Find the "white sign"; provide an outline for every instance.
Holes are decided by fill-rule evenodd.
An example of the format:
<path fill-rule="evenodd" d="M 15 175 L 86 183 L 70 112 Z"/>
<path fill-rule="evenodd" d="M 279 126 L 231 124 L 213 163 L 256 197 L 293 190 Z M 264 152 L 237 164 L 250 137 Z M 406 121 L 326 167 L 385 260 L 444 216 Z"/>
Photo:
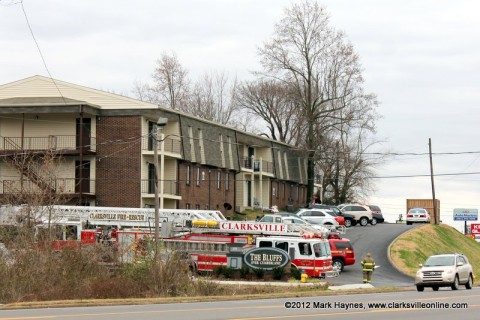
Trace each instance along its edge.
<path fill-rule="evenodd" d="M 220 230 L 236 230 L 245 231 L 247 234 L 249 231 L 278 232 L 286 232 L 288 227 L 284 224 L 267 223 L 251 222 L 235 222 L 230 221 L 226 222 L 220 222 Z"/>
<path fill-rule="evenodd" d="M 89 215 L 89 219 L 97 220 L 120 221 L 146 221 L 146 219 L 145 215 L 141 214 L 125 213 L 92 213 Z"/>
<path fill-rule="evenodd" d="M 473 209 L 455 208 L 454 211 L 453 215 L 454 221 L 477 221 L 478 219 L 478 209 Z"/>

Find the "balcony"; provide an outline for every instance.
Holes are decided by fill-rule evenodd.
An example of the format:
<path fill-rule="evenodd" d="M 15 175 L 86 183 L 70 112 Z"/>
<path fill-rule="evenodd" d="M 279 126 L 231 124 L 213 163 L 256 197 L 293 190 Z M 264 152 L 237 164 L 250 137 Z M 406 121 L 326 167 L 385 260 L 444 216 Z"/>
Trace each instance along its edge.
<path fill-rule="evenodd" d="M 59 178 L 48 181 L 44 181 L 45 185 L 48 185 L 50 190 L 55 193 L 62 195 L 75 195 L 80 193 L 80 191 L 84 194 L 95 194 L 95 180 L 87 179 L 80 180 L 73 178 Z M 29 180 L 25 179 L 23 180 L 18 179 L 14 180 L 0 180 L 0 194 L 32 194 L 42 192 L 46 192 L 40 186 Z"/>
<path fill-rule="evenodd" d="M 164 186 L 163 189 L 163 195 L 179 196 L 179 194 L 177 186 L 178 182 L 170 180 L 166 180 L 162 182 Z M 153 179 L 143 179 L 141 182 L 141 193 L 143 194 L 154 195 L 155 189 L 154 191 L 155 186 L 154 181 Z M 160 191 L 160 184 L 159 186 L 159 193 Z"/>
<path fill-rule="evenodd" d="M 242 168 L 250 170 L 253 170 L 253 172 L 261 172 L 262 174 L 273 175 L 274 173 L 274 169 L 273 162 L 266 161 L 264 160 L 260 160 L 249 157 L 244 157 L 241 162 L 242 164 Z"/>
<path fill-rule="evenodd" d="M 0 151 L 8 152 L 25 151 L 43 151 L 48 150 L 61 151 L 64 153 L 77 153 L 81 150 L 88 152 L 96 152 L 96 139 L 93 137 L 89 137 L 87 141 L 83 142 L 83 147 L 80 146 L 79 139 L 76 135 L 52 135 L 45 137 L 0 137 Z"/>
<path fill-rule="evenodd" d="M 167 152 L 180 155 L 182 154 L 181 141 L 179 138 L 171 137 L 166 136 L 163 142 L 163 148 L 164 152 Z M 142 150 L 145 151 L 153 151 L 153 138 L 149 136 L 150 137 L 144 137 L 142 140 Z M 158 150 L 161 151 L 161 143 L 162 142 L 158 143 Z"/>

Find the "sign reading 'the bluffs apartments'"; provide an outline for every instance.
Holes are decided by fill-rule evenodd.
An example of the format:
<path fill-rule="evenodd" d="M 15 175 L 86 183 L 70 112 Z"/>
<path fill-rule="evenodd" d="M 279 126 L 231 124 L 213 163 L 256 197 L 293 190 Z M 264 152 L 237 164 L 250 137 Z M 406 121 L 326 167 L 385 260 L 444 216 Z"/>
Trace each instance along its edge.
<path fill-rule="evenodd" d="M 260 269 L 271 270 L 275 268 L 282 268 L 286 266 L 289 261 L 289 257 L 287 253 L 283 250 L 277 248 L 265 247 L 260 248 L 256 248 L 252 249 L 245 253 L 244 258 L 245 264 L 254 269 Z"/>

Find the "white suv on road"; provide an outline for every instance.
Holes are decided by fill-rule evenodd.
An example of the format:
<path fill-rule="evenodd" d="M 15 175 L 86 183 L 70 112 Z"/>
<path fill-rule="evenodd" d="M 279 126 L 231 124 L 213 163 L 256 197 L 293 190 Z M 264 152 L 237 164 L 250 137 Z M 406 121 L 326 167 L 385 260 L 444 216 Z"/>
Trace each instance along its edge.
<path fill-rule="evenodd" d="M 435 292 L 441 287 L 449 286 L 453 290 L 457 290 L 460 285 L 465 285 L 465 289 L 471 289 L 473 285 L 473 272 L 472 267 L 468 261 L 467 257 L 462 254 L 454 253 L 456 254 L 443 254 L 430 256 L 417 272 L 415 278 L 415 284 L 418 291 L 423 291 L 425 287 L 431 287 Z"/>
<path fill-rule="evenodd" d="M 345 204 L 347 205 L 342 205 L 342 207 L 339 206 L 341 211 L 344 213 L 352 214 L 354 217 L 357 223 L 358 223 L 362 226 L 366 226 L 367 224 L 372 222 L 372 212 L 370 208 L 368 206 L 359 204 Z"/>

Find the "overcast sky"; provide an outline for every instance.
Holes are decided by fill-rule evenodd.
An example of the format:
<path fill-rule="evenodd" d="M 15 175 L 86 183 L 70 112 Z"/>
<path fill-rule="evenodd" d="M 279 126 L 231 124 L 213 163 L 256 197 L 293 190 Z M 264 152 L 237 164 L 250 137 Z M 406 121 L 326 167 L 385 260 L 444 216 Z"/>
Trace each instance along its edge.
<path fill-rule="evenodd" d="M 376 93 L 380 102 L 377 139 L 384 141 L 381 149 L 401 154 L 424 154 L 390 157 L 385 165 L 376 169 L 376 191 L 368 201 L 380 206 L 388 220 L 395 220 L 399 213 L 405 213 L 407 198 L 432 198 L 431 177 L 414 177 L 429 174 L 428 139 L 432 138 L 433 153 L 454 153 L 449 155 L 433 155 L 434 174 L 452 174 L 435 177 L 436 198 L 441 200 L 441 214 L 445 222 L 451 222 L 454 208 L 480 208 L 480 146 L 479 142 L 480 98 L 480 0 L 327 0 L 321 2 L 331 14 L 331 26 L 344 31 L 361 58 L 368 91 Z M 296 0 L 144 0 L 140 1 L 108 0 L 96 1 L 24 0 L 23 5 L 31 27 L 52 77 L 72 83 L 131 96 L 134 81 L 149 81 L 157 59 L 163 51 L 174 51 L 192 78 L 207 71 L 224 71 L 241 79 L 249 78 L 249 72 L 259 68 L 257 48 L 272 35 L 274 23 L 282 17 L 284 9 Z M 20 1 L 0 0 L 0 85 L 35 75 L 48 75 L 27 23 Z M 397 179 L 391 176 L 410 176 Z"/>

